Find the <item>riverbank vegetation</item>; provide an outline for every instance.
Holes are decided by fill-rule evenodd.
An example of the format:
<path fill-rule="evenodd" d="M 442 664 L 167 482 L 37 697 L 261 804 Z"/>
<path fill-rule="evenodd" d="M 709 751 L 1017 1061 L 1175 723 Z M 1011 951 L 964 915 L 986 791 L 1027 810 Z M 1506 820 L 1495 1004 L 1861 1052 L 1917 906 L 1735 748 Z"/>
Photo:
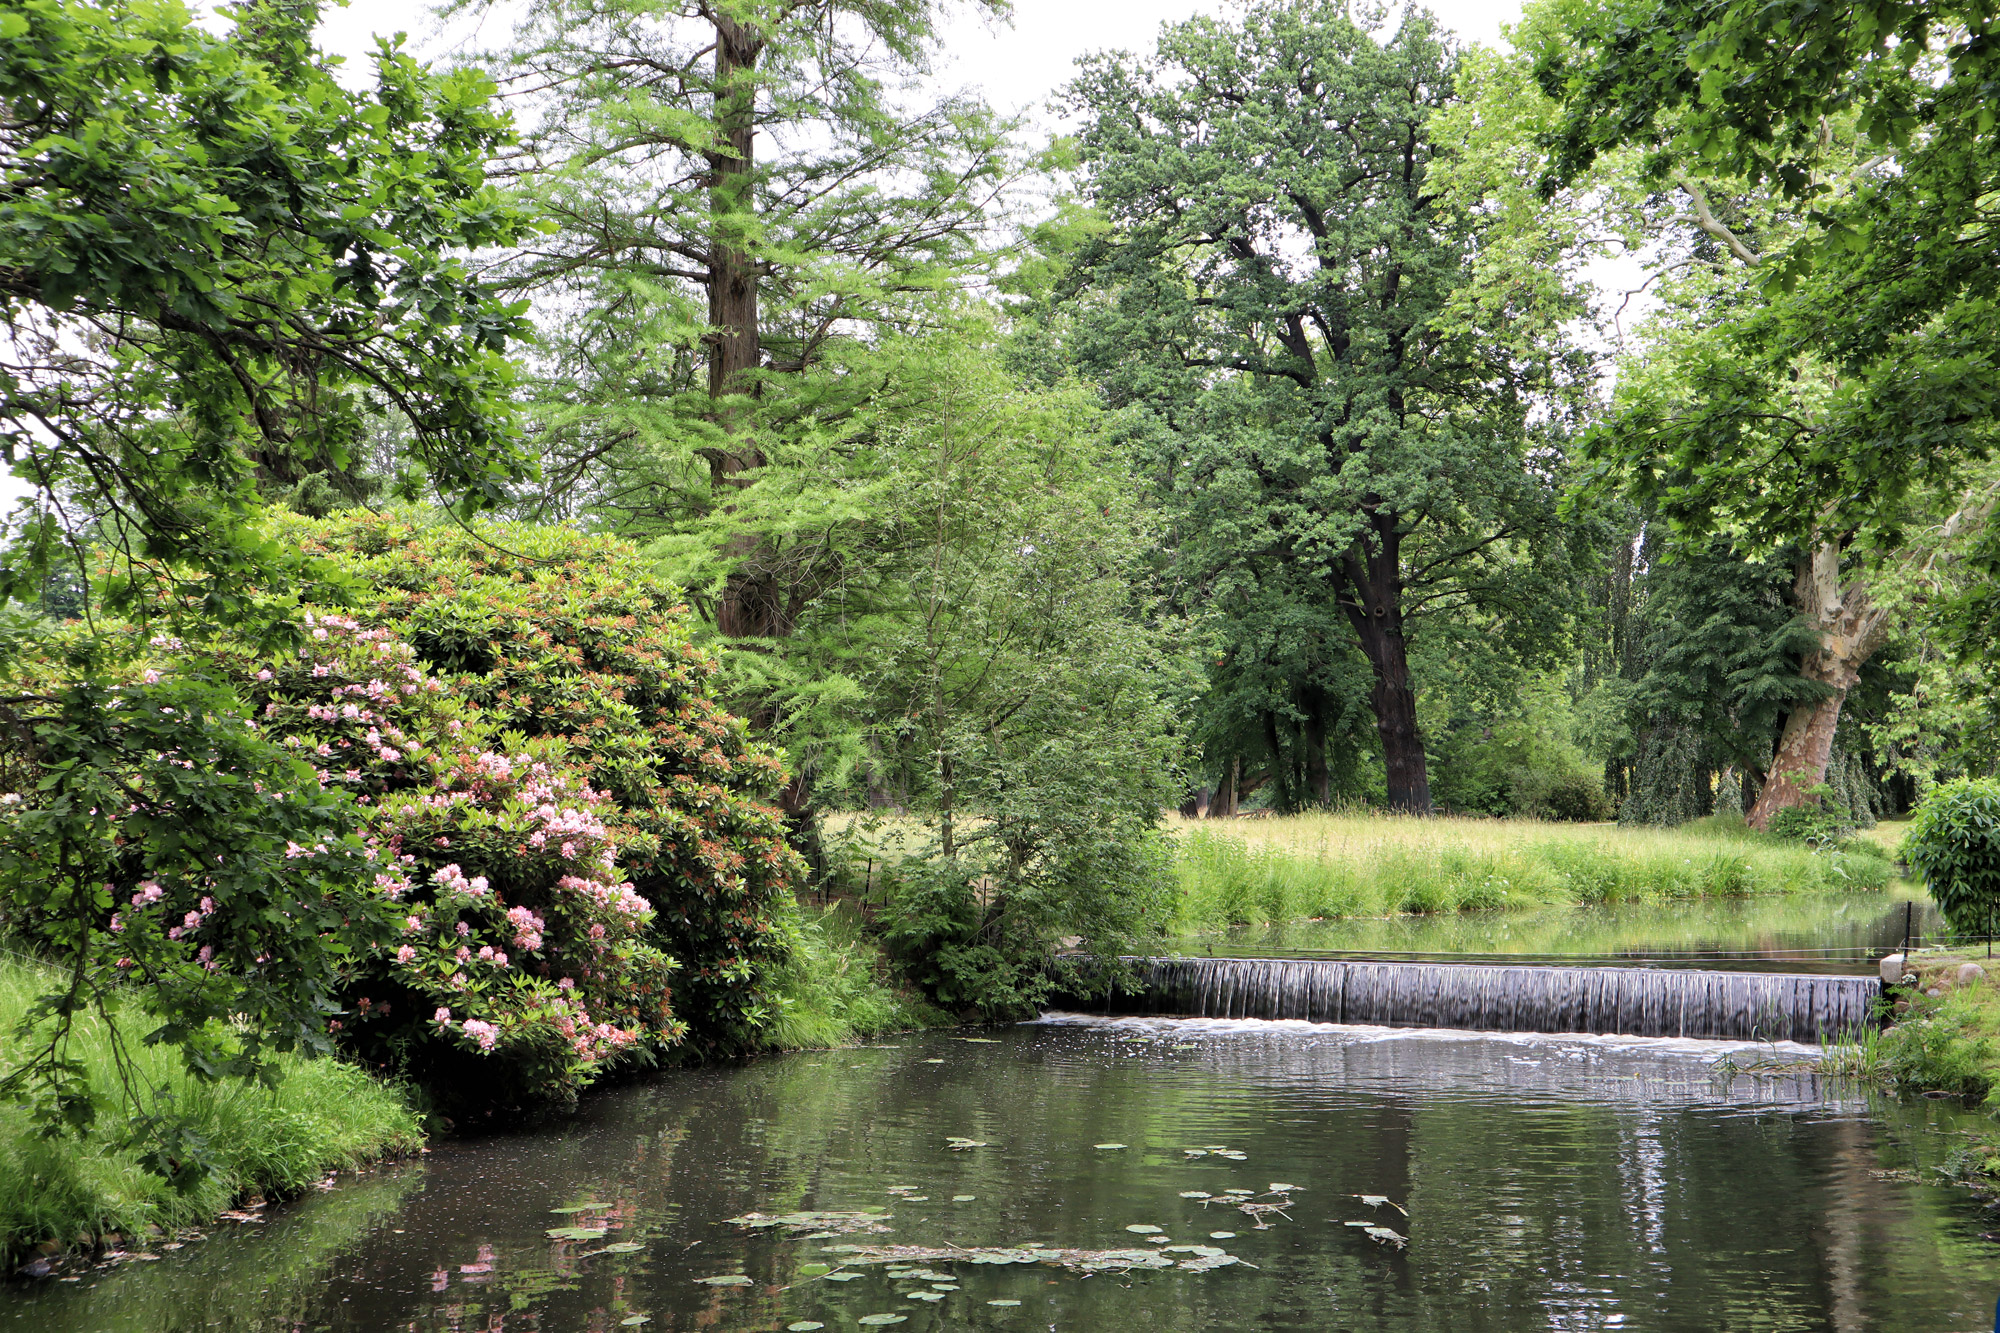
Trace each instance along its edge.
<path fill-rule="evenodd" d="M 420 1122 L 403 1093 L 348 1062 L 290 1056 L 275 1061 L 276 1084 L 270 1088 L 245 1079 L 203 1080 L 187 1072 L 173 1049 L 130 1041 L 130 1024 L 139 1015 L 114 1008 L 113 1017 L 125 1020 L 124 1076 L 146 1090 L 144 1111 L 107 1115 L 84 1140 L 47 1136 L 20 1105 L 0 1105 L 0 1265 L 10 1266 L 36 1247 L 88 1248 L 118 1236 L 135 1251 L 203 1222 L 252 1195 L 272 1200 L 313 1187 L 331 1172 L 416 1151 L 422 1141 Z M 93 1016 L 78 1023 L 71 1052 L 95 1090 L 111 1106 L 121 1105 L 112 1026 Z M 15 1032 L 52 980 L 44 968 L 0 954 L 0 1031 Z M 181 1128 L 181 1145 L 201 1155 L 200 1168 L 166 1172 L 148 1157 L 157 1150 L 154 1134 L 139 1114 L 172 1114 Z"/>
<path fill-rule="evenodd" d="M 1617 904 L 1786 894 L 1884 890 L 1894 876 L 1890 860 L 1872 843 L 1820 848 L 1756 833 L 1737 823 L 1706 821 L 1671 830 L 1446 819 L 1414 821 L 1355 815 L 1307 815 L 1221 827 L 1188 824 L 1177 841 L 1175 867 L 1180 891 L 1172 921 L 1177 930 L 1203 930 L 1236 925 L 1330 917 L 1510 909 L 1561 904 Z"/>
<path fill-rule="evenodd" d="M 341 1056 L 405 1081 L 440 1120 L 485 1123 L 560 1112 L 605 1075 L 936 1020 L 1026 1013 L 1060 982 L 1061 959 L 1237 921 L 1873 887 L 1888 868 L 1850 833 L 2000 759 L 1992 265 L 1925 250 L 1923 237 L 1984 235 L 1994 186 L 1985 100 L 1988 17 L 1920 7 L 1895 37 L 1818 17 L 1811 79 L 1784 72 L 1757 5 L 1527 6 L 1508 53 L 1465 46 L 1427 13 L 1272 0 L 1164 26 L 1147 50 L 1089 56 L 1062 93 L 1074 132 L 1042 143 L 968 92 L 906 102 L 942 38 L 937 5 L 517 6 L 498 47 L 430 69 L 392 42 L 354 88 L 314 43 L 315 6 L 241 5 L 213 26 L 137 0 L 31 0 L 0 19 L 1 146 L 18 169 L 0 237 L 17 362 L 0 369 L 0 431 L 27 495 L 0 543 L 0 934 L 57 978 L 9 1037 L 0 1088 L 50 1133 L 89 1143 L 141 1123 L 163 1178 L 201 1164 L 193 1098 L 106 1084 L 83 1059 L 88 1027 L 128 1015 L 203 1088 Z M 888 809 L 904 826 L 894 855 L 839 835 L 845 816 Z M 1611 251 L 1649 270 L 1632 292 L 1598 281 Z"/>

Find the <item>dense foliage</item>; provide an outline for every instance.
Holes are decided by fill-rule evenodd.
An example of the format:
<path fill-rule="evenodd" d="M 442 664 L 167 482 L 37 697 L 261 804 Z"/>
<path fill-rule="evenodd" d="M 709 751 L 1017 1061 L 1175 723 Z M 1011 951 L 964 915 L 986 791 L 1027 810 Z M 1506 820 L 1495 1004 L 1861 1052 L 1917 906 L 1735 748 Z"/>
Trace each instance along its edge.
<path fill-rule="evenodd" d="M 476 70 L 431 73 L 392 43 L 378 49 L 373 90 L 350 93 L 309 41 L 317 5 L 244 4 L 227 10 L 228 30 L 214 35 L 176 2 L 29 0 L 0 14 L 0 156 L 9 206 L 0 222 L 0 262 L 12 352 L 0 373 L 0 434 L 17 474 L 55 502 L 30 511 L 0 570 L 0 594 L 33 596 L 94 521 L 95 538 L 122 551 L 131 573 L 171 583 L 193 566 L 210 577 L 180 589 L 172 608 L 232 621 L 247 613 L 246 583 L 266 584 L 297 557 L 261 534 L 258 489 L 362 471 L 372 413 L 394 412 L 406 443 L 393 465 L 413 489 L 420 483 L 471 509 L 494 503 L 525 468 L 511 426 L 509 344 L 527 331 L 520 310 L 480 283 L 465 252 L 522 240 L 530 219 L 486 180 L 488 157 L 511 137 L 508 122 L 487 105 L 494 85 Z"/>
<path fill-rule="evenodd" d="M 1963 779 L 1938 787 L 1919 805 L 1904 840 L 1902 854 L 1912 870 L 1921 876 L 1955 931 L 1970 934 L 1992 934 L 2000 907 L 2000 779 Z"/>
<path fill-rule="evenodd" d="M 659 580 L 627 545 L 565 529 L 497 528 L 485 533 L 397 516 L 353 515 L 285 528 L 286 539 L 332 561 L 366 589 L 370 605 L 357 615 L 377 636 L 343 651 L 347 667 L 316 676 L 304 665 L 250 687 L 262 711 L 281 698 L 281 723 L 318 746 L 339 737 L 359 760 L 322 759 L 334 781 L 361 781 L 376 836 L 395 843 L 412 882 L 447 909 L 469 907 L 487 937 L 469 943 L 522 956 L 527 968 L 481 970 L 541 1022 L 566 1027 L 544 976 L 590 1012 L 546 1058 L 595 1063 L 618 1047 L 672 1040 L 684 1023 L 701 1051 L 743 1049 L 769 1013 L 761 988 L 783 952 L 771 920 L 800 873 L 778 812 L 760 802 L 785 776 L 775 756 L 711 698 L 714 662 L 692 642 L 678 590 Z M 417 992 L 450 1008 L 448 945 L 434 911 L 410 944 L 422 953 Z M 407 668 L 448 702 L 399 693 Z M 677 963 L 672 1018 L 665 1013 L 667 959 Z M 538 934 L 549 942 L 541 958 L 526 942 Z M 470 1048 L 461 1024 L 450 1034 L 459 1050 Z M 482 896 L 464 886 L 483 876 L 491 887 Z M 391 738 L 386 723 L 402 726 L 408 745 Z M 616 1032 L 585 1037 L 613 1018 Z M 329 693 L 338 674 L 347 698 Z"/>

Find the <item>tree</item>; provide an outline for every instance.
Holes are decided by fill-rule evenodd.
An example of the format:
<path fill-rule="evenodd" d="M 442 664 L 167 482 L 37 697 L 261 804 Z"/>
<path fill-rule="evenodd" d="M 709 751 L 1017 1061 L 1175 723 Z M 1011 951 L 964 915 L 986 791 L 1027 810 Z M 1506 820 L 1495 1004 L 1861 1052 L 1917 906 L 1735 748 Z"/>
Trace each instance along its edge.
<path fill-rule="evenodd" d="M 1559 556 L 1553 500 L 1561 459 L 1528 424 L 1538 412 L 1560 421 L 1574 366 L 1553 330 L 1572 305 L 1538 278 L 1507 284 L 1477 283 L 1478 216 L 1454 204 L 1431 177 L 1441 148 L 1430 127 L 1452 98 L 1455 55 L 1430 18 L 1412 11 L 1386 42 L 1348 19 L 1343 7 L 1302 1 L 1251 5 L 1236 23 L 1200 18 L 1165 29 L 1154 58 L 1095 57 L 1069 93 L 1085 122 L 1078 140 L 1086 196 L 1109 226 L 1077 246 L 1063 297 L 1072 303 L 1065 334 L 1069 351 L 1102 380 L 1113 403 L 1138 413 L 1189 585 L 1220 594 L 1247 581 L 1336 606 L 1372 673 L 1370 695 L 1392 808 L 1427 811 L 1432 803 L 1408 645 L 1422 619 L 1472 606 L 1532 617 L 1556 600 L 1536 595 L 1542 562 Z"/>
<path fill-rule="evenodd" d="M 0 593 L 30 596 L 88 526 L 127 554 L 129 570 L 172 581 L 181 565 L 200 572 L 200 605 L 223 620 L 246 614 L 245 587 L 278 578 L 296 560 L 257 533 L 258 480 L 288 483 L 311 471 L 349 467 L 371 412 L 392 411 L 408 424 L 405 488 L 426 485 L 467 511 L 499 502 L 529 466 L 512 433 L 508 344 L 525 333 L 519 310 L 482 285 L 463 252 L 520 239 L 527 216 L 487 185 L 485 164 L 510 127 L 486 105 L 493 85 L 473 70 L 433 75 L 389 43 L 378 50 L 373 92 L 346 92 L 307 39 L 317 7 L 248 4 L 228 10 L 232 30 L 212 36 L 177 5 L 128 0 L 25 0 L 0 17 L 0 168 L 6 172 L 8 207 L 0 223 L 0 288 L 12 337 L 0 375 L 0 433 L 9 459 L 43 499 L 16 517 L 25 529 L 0 565 Z"/>
<path fill-rule="evenodd" d="M 1983 522 L 1992 500 L 1970 483 L 1994 447 L 1995 374 L 1984 346 L 1997 292 L 1990 252 L 1994 120 L 1984 88 L 1994 64 L 1986 7 L 1908 2 L 1837 11 L 1814 6 L 1650 0 L 1577 10 L 1570 31 L 1542 30 L 1535 71 L 1563 111 L 1549 134 L 1548 191 L 1578 179 L 1604 154 L 1627 144 L 1641 151 L 1640 178 L 1681 196 L 1718 254 L 1744 270 L 1730 324 L 1685 337 L 1669 350 L 1679 369 L 1624 395 L 1623 411 L 1596 439 L 1595 456 L 1667 520 L 1694 534 L 1727 531 L 1769 550 L 1789 544 L 1797 553 L 1795 602 L 1820 641 L 1801 660 L 1818 700 L 1791 712 L 1751 821 L 1761 827 L 1777 809 L 1802 802 L 1823 777 L 1844 698 L 1891 628 L 1889 611 L 1870 591 L 1882 567 L 1918 564 L 1907 535 L 1933 522 Z"/>
<path fill-rule="evenodd" d="M 914 112 L 900 105 L 895 80 L 923 65 L 939 6 L 928 0 L 889 4 L 832 0 L 658 0 L 619 6 L 594 0 L 545 0 L 531 8 L 509 57 L 509 84 L 537 98 L 539 128 L 526 145 L 525 188 L 560 228 L 521 254 L 512 279 L 550 312 L 536 402 L 553 504 L 592 507 L 640 537 L 730 503 L 771 452 L 749 419 L 765 377 L 819 364 L 833 342 L 854 330 L 925 322 L 924 302 L 976 263 L 973 242 L 998 220 L 991 214 L 1009 179 L 1003 127 L 975 100 L 956 96 Z M 753 528 L 726 539 L 740 567 L 704 610 L 728 638 L 772 638 L 789 632 L 794 587 Z"/>

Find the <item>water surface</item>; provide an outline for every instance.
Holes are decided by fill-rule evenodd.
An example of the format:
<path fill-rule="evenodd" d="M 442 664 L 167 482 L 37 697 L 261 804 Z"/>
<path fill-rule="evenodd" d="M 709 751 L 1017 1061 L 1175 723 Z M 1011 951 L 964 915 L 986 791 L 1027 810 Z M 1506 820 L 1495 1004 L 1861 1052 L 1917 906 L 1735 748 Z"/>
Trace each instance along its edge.
<path fill-rule="evenodd" d="M 849 1331 L 870 1314 L 901 1316 L 900 1330 L 1661 1330 L 1985 1330 L 2000 1279 L 2000 1249 L 1980 1234 L 1996 1226 L 1963 1191 L 1926 1181 L 1962 1115 L 1933 1102 L 1882 1104 L 1795 1071 L 1761 1079 L 1715 1072 L 1717 1058 L 1795 1057 L 1800 1049 L 1635 1039 L 1439 1033 L 1237 1021 L 1057 1019 L 984 1034 L 946 1033 L 659 1076 L 594 1098 L 579 1119 L 548 1132 L 442 1144 L 418 1165 L 339 1185 L 253 1224 L 220 1224 L 208 1240 L 78 1282 L 0 1291 L 0 1330 L 155 1333 L 198 1329 L 608 1333 L 612 1330 L 776 1330 L 806 1320 Z M 726 1220 L 748 1211 L 889 1209 L 887 1244 L 1117 1248 L 1148 1243 L 1128 1226 L 1159 1226 L 1166 1242 L 1213 1244 L 1245 1262 L 1211 1271 L 1104 1272 L 929 1262 L 946 1281 L 889 1278 L 880 1267 L 842 1283 L 802 1272 L 836 1243 L 747 1232 Z M 1287 1215 L 1256 1218 L 1181 1193 L 1267 1189 L 1289 1184 Z M 1348 1221 L 1387 1223 L 1408 1248 L 1373 1240 Z M 604 1227 L 599 1241 L 549 1239 L 548 1228 Z M 741 1275 L 748 1285 L 714 1288 L 698 1278 Z M 950 1135 L 985 1143 L 954 1152 Z"/>
<path fill-rule="evenodd" d="M 1891 893 L 1784 895 L 1661 903 L 1552 907 L 1547 909 L 1341 919 L 1248 927 L 1175 942 L 1179 952 L 1244 957 L 1366 956 L 1508 961 L 1594 961 L 1732 970 L 1867 973 L 1883 954 L 1901 947 L 1908 928 L 1916 942 L 1943 935 L 1943 922 L 1932 900 L 1906 887 Z"/>

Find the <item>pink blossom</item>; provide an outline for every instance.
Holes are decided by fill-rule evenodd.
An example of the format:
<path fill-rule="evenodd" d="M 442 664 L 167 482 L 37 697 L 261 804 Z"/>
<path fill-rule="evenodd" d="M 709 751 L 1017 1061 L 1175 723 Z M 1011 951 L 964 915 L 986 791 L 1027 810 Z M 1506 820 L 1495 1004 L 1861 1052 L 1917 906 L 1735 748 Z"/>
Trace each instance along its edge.
<path fill-rule="evenodd" d="M 462 1025 L 463 1031 L 477 1041 L 482 1051 L 491 1051 L 496 1044 L 499 1030 L 494 1024 L 474 1019 L 468 1019 Z"/>
<path fill-rule="evenodd" d="M 131 902 L 133 907 L 141 907 L 160 900 L 163 895 L 163 891 L 160 885 L 153 881 L 148 880 L 140 882 L 139 892 L 133 895 Z"/>
<path fill-rule="evenodd" d="M 416 953 L 414 947 L 408 944 L 404 944 L 397 949 L 395 956 L 396 962 L 401 965 L 408 965 L 415 961 Z"/>
<path fill-rule="evenodd" d="M 108 928 L 113 933 L 120 933 L 124 929 L 124 925 L 119 914 L 114 913 L 110 920 Z"/>
<path fill-rule="evenodd" d="M 273 677 L 273 673 L 266 669 L 260 669 L 256 674 L 256 678 L 260 681 L 270 681 Z"/>
<path fill-rule="evenodd" d="M 462 937 L 468 936 L 471 932 L 470 926 L 466 921 L 461 920 L 455 923 L 455 929 L 457 934 Z"/>
<path fill-rule="evenodd" d="M 161 678 L 159 673 L 155 670 L 149 669 L 143 672 L 142 677 L 143 682 L 147 684 L 153 684 L 158 683 Z"/>
<path fill-rule="evenodd" d="M 442 1025 L 449 1025 L 451 1021 L 451 1010 L 447 1007 L 439 1007 L 434 1014 L 432 1022 Z"/>
<path fill-rule="evenodd" d="M 558 981 L 558 988 L 565 991 L 574 989 L 575 983 L 573 978 L 565 976 Z"/>

